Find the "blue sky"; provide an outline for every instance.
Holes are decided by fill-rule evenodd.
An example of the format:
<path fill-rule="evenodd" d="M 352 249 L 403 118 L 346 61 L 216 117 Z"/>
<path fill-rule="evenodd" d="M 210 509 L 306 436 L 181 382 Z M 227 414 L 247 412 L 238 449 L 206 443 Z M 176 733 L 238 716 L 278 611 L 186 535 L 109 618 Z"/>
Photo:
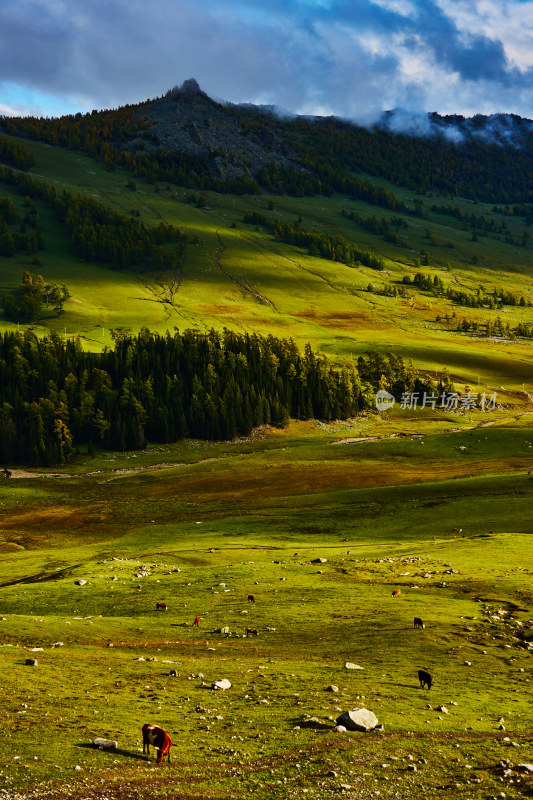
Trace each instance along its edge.
<path fill-rule="evenodd" d="M 463 114 L 513 112 L 533 119 L 533 0 L 150 0 L 2 0 L 0 7 L 0 113 L 54 115 L 114 106 L 154 97 L 193 76 L 210 96 L 231 101 L 274 104 L 296 113 L 333 114 L 363 122 L 374 120 L 385 108 Z"/>

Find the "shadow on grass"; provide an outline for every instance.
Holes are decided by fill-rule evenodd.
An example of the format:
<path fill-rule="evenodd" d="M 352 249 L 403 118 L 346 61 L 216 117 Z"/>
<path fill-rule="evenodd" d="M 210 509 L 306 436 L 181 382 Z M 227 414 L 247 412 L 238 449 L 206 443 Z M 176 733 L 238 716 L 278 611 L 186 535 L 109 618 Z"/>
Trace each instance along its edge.
<path fill-rule="evenodd" d="M 331 722 L 325 722 L 315 717 L 310 717 L 306 715 L 303 717 L 294 718 L 291 720 L 294 725 L 298 725 L 302 728 L 312 729 L 317 730 L 331 730 L 335 725 Z"/>
<path fill-rule="evenodd" d="M 119 748 L 113 749 L 109 748 L 107 749 L 98 747 L 91 743 L 79 743 L 74 746 L 85 749 L 99 750 L 103 753 L 111 755 L 118 755 L 148 762 L 156 763 L 155 760 L 146 755 L 133 752 Z"/>
<path fill-rule="evenodd" d="M 418 689 L 420 688 L 418 684 L 404 684 L 400 683 L 388 682 L 387 686 L 394 686 L 411 689 Z"/>

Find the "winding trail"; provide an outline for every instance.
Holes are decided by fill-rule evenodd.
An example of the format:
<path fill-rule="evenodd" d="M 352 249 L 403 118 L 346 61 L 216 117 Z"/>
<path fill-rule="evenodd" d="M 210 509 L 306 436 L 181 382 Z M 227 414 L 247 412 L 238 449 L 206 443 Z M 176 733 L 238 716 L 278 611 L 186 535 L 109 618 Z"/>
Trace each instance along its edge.
<path fill-rule="evenodd" d="M 233 277 L 221 266 L 220 259 L 226 248 L 222 241 L 219 233 L 217 230 L 216 234 L 220 247 L 215 256 L 217 267 L 223 273 L 226 278 L 236 285 L 247 294 L 251 295 L 262 304 L 268 305 L 275 310 L 277 310 L 275 304 L 270 300 L 256 291 L 242 283 Z"/>

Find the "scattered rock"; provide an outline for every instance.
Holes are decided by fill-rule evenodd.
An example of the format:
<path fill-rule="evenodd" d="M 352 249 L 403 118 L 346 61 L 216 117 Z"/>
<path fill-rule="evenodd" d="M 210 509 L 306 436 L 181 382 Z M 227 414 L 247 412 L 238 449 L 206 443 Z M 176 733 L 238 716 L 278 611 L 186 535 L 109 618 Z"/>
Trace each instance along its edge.
<path fill-rule="evenodd" d="M 347 728 L 345 726 L 341 725 L 336 725 L 332 730 L 334 731 L 332 732 L 343 733 L 347 732 Z"/>
<path fill-rule="evenodd" d="M 93 745 L 99 749 L 104 750 L 116 750 L 118 747 L 118 742 L 115 740 L 111 740 L 100 737 L 93 740 Z"/>
<path fill-rule="evenodd" d="M 361 670 L 364 668 L 352 662 L 346 662 L 345 664 L 345 668 L 347 669 L 356 670 Z"/>
<path fill-rule="evenodd" d="M 352 731 L 369 731 L 374 729 L 378 724 L 378 719 L 372 711 L 364 708 L 357 708 L 345 712 L 338 717 L 336 721 L 336 725 L 341 725 Z"/>
<path fill-rule="evenodd" d="M 230 630 L 228 626 L 227 626 L 220 628 L 220 633 L 223 634 L 229 634 L 230 632 Z"/>
<path fill-rule="evenodd" d="M 527 763 L 517 764 L 516 768 L 518 771 L 528 773 L 533 773 L 533 764 Z"/>
<path fill-rule="evenodd" d="M 322 564 L 327 563 L 328 560 L 325 558 L 316 558 L 311 561 L 311 563 L 316 564 Z"/>
<path fill-rule="evenodd" d="M 28 658 L 25 660 L 25 664 L 28 665 L 33 666 L 37 666 L 38 664 L 38 659 Z"/>
<path fill-rule="evenodd" d="M 83 579 L 78 579 L 80 580 L 76 580 L 75 583 L 77 585 L 82 586 L 87 584 L 87 580 Z"/>
<path fill-rule="evenodd" d="M 449 712 L 447 708 L 445 706 L 441 705 L 441 706 L 436 707 L 436 711 L 440 712 L 444 714 L 449 714 Z"/>
<path fill-rule="evenodd" d="M 339 689 L 337 686 L 333 685 L 329 685 L 326 690 L 327 691 L 331 692 L 336 693 L 340 690 Z"/>
<path fill-rule="evenodd" d="M 221 680 L 214 681 L 210 687 L 214 690 L 225 690 L 230 689 L 232 685 L 228 679 L 219 679 Z"/>

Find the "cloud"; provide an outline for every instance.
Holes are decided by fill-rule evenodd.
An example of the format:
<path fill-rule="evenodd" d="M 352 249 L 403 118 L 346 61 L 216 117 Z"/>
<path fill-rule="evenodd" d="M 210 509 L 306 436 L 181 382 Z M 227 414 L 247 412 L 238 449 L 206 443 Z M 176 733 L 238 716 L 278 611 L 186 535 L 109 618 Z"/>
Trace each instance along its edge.
<path fill-rule="evenodd" d="M 19 96 L 0 91 L 0 101 L 4 106 L 30 108 L 36 105 L 25 100 L 30 89 L 47 114 L 56 101 L 57 108 L 99 109 L 156 96 L 193 75 L 208 94 L 233 101 L 277 104 L 298 113 L 335 114 L 360 120 L 369 119 L 390 107 L 467 114 L 509 111 L 533 117 L 529 87 L 533 76 L 533 1 L 505 0 L 269 0 L 168 0 L 3 0 L 0 34 L 0 86 L 20 86 Z"/>

